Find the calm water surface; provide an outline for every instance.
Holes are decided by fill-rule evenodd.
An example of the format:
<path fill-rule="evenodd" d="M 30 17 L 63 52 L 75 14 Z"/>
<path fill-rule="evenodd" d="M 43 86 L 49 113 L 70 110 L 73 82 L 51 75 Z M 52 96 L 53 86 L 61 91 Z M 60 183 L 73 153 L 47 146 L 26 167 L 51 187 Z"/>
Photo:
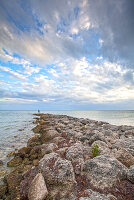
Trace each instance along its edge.
<path fill-rule="evenodd" d="M 0 160 L 4 161 L 4 165 L 0 167 L 0 177 L 2 177 L 1 175 L 1 171 L 4 170 L 9 170 L 6 166 L 7 161 L 11 159 L 6 156 L 10 151 L 17 149 L 26 145 L 28 139 L 32 136 L 33 132 L 31 130 L 34 126 L 33 122 L 34 118 L 33 113 L 35 113 L 38 111 L 0 111 Z M 40 111 L 44 113 L 56 114 L 60 114 L 67 115 L 80 118 L 86 118 L 93 119 L 95 120 L 108 122 L 112 124 L 119 125 L 129 125 L 134 126 L 134 111 Z"/>

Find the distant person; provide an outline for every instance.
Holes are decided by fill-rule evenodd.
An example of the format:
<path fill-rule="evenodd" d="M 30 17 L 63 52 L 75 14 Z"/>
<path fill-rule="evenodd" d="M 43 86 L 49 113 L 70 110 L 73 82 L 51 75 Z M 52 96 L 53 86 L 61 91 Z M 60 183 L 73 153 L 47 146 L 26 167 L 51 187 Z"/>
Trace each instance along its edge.
<path fill-rule="evenodd" d="M 38 113 L 40 113 L 40 110 L 38 108 Z"/>

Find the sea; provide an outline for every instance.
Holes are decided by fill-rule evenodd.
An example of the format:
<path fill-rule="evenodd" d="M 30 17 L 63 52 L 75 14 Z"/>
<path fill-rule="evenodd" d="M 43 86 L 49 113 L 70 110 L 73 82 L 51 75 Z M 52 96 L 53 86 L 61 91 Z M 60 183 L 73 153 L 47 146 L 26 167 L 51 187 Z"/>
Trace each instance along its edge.
<path fill-rule="evenodd" d="M 11 170 L 7 167 L 7 163 L 11 158 L 7 157 L 8 153 L 15 150 L 17 153 L 17 149 L 18 149 L 22 147 L 27 145 L 26 144 L 28 140 L 33 134 L 32 129 L 35 125 L 33 124 L 34 118 L 35 117 L 33 114 L 38 112 L 36 111 L 6 111 L 2 110 L 4 111 L 0 111 L 0 160 L 2 160 L 4 164 L 0 168 L 0 180 L 2 180 L 3 176 Z M 134 126 L 134 110 L 122 111 L 83 111 L 43 111 L 42 109 L 41 113 L 59 114 L 64 115 L 81 118 L 87 118 L 95 120 L 107 122 L 111 124 L 118 125 L 127 125 Z"/>

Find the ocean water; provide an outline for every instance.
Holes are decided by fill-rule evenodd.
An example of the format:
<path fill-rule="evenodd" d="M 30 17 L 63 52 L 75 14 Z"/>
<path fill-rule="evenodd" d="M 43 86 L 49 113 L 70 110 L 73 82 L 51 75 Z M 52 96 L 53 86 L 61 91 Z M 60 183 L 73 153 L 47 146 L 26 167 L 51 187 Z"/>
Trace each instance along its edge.
<path fill-rule="evenodd" d="M 38 112 L 36 111 L 0 111 L 0 160 L 4 161 L 4 165 L 0 167 L 0 178 L 4 176 L 2 175 L 10 170 L 10 169 L 6 167 L 7 162 L 12 158 L 7 158 L 7 154 L 11 151 L 14 150 L 18 151 L 16 150 L 21 147 L 26 146 L 27 141 L 33 134 L 32 130 L 31 129 L 35 126 L 33 123 L 34 117 L 36 117 L 32 114 Z M 134 111 L 40 111 L 43 113 L 58 114 L 67 115 L 80 118 L 87 118 L 95 120 L 109 122 L 110 124 L 121 125 L 129 125 L 134 126 Z"/>

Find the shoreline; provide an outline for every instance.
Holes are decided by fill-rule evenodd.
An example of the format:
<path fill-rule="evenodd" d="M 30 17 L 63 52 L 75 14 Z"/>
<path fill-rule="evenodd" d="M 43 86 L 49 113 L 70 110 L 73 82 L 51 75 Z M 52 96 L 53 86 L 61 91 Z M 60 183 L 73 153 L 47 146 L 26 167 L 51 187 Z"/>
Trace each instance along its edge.
<path fill-rule="evenodd" d="M 37 199 L 37 195 L 42 195 L 43 199 L 49 200 L 54 199 L 85 200 L 94 196 L 98 196 L 98 199 L 110 200 L 114 199 L 121 200 L 127 199 L 131 200 L 134 198 L 132 191 L 134 187 L 133 183 L 134 179 L 134 126 L 121 125 L 123 126 L 112 125 L 106 122 L 72 117 L 64 115 L 45 114 L 41 113 L 42 114 L 34 114 L 36 117 L 35 121 L 36 127 L 33 128 L 35 135 L 29 139 L 26 147 L 20 148 L 11 161 L 7 162 L 9 167 L 15 167 L 15 169 L 9 174 L 4 177 L 4 184 L 0 186 L 0 198 L 9 200 L 26 199 L 32 200 Z M 93 149 L 96 144 L 99 150 L 99 155 L 97 156 L 93 155 Z M 41 192 L 43 187 L 45 192 Z"/>

